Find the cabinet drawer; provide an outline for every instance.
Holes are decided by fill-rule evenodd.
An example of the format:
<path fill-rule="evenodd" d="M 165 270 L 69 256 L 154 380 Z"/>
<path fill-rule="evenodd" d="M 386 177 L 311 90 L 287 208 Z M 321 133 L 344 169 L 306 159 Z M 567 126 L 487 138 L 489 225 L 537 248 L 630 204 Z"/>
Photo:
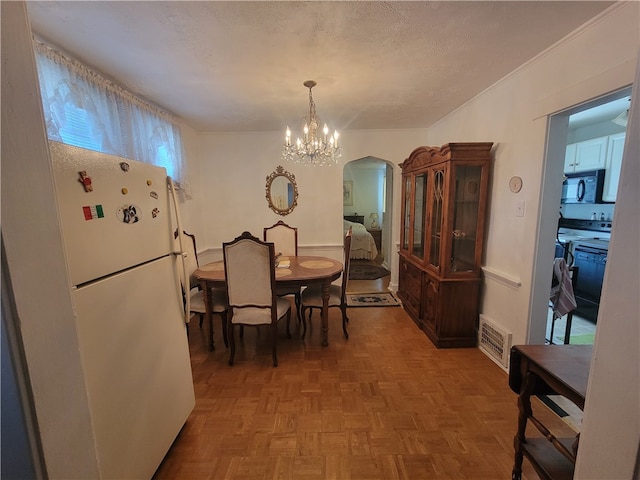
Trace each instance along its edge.
<path fill-rule="evenodd" d="M 398 293 L 407 311 L 417 322 L 421 315 L 421 285 L 422 271 L 401 258 L 399 266 L 399 284 Z"/>
<path fill-rule="evenodd" d="M 427 276 L 424 283 L 424 321 L 434 332 L 438 333 L 439 329 L 437 320 L 438 316 L 439 286 L 439 282 L 428 276 Z"/>
<path fill-rule="evenodd" d="M 415 297 L 420 298 L 421 284 L 422 271 L 413 265 L 401 258 L 400 263 L 399 287 L 404 291 L 411 294 Z"/>
<path fill-rule="evenodd" d="M 417 298 L 410 294 L 406 294 L 404 295 L 400 295 L 400 299 L 402 300 L 402 304 L 405 309 L 419 326 L 421 321 L 420 316 L 421 303 L 419 298 Z"/>

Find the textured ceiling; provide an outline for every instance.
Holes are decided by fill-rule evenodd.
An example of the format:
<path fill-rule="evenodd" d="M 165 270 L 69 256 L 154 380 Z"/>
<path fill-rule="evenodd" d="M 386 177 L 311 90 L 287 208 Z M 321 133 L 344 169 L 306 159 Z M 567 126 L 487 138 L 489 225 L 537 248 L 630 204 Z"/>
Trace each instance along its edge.
<path fill-rule="evenodd" d="M 196 130 L 213 132 L 280 131 L 288 124 L 296 131 L 308 108 L 308 90 L 301 84 L 310 78 L 319 82 L 313 91 L 320 119 L 338 130 L 423 128 L 431 125 L 611 5 L 607 1 L 387 2 L 162 2 L 44 1 L 26 3 L 34 32 L 142 96 L 171 111 Z"/>

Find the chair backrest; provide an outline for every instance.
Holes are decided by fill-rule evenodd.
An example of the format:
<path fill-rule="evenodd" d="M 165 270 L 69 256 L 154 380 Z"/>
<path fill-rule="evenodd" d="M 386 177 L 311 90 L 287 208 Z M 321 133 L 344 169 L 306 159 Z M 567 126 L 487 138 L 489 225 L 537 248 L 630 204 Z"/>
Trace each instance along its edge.
<path fill-rule="evenodd" d="M 298 250 L 297 228 L 289 226 L 281 220 L 270 227 L 265 227 L 263 230 L 263 238 L 265 242 L 270 242 L 274 243 L 275 252 L 284 256 L 297 256 Z"/>
<path fill-rule="evenodd" d="M 193 275 L 196 269 L 199 268 L 199 264 L 197 256 L 196 241 L 195 235 L 183 231 L 181 235 L 182 247 L 185 250 L 183 255 L 188 277 L 189 275 L 189 285 L 190 289 L 197 287 L 199 282 Z M 184 276 L 182 268 L 178 268 L 182 285 L 185 284 L 183 276 Z M 174 233 L 174 237 L 177 238 L 178 234 L 177 229 Z"/>
<path fill-rule="evenodd" d="M 347 232 L 344 238 L 344 266 L 342 275 L 341 294 L 341 302 L 346 304 L 346 294 L 351 260 L 350 255 L 352 235 L 352 228 L 350 227 Z"/>
<path fill-rule="evenodd" d="M 275 253 L 273 243 L 261 241 L 248 232 L 244 232 L 232 241 L 223 243 L 224 264 L 229 305 L 232 309 L 232 322 L 233 320 L 233 310 L 246 308 L 253 309 L 264 309 L 264 314 L 253 313 L 251 318 L 262 317 L 259 321 L 252 321 L 252 323 L 271 323 L 277 321 L 275 286 Z"/>

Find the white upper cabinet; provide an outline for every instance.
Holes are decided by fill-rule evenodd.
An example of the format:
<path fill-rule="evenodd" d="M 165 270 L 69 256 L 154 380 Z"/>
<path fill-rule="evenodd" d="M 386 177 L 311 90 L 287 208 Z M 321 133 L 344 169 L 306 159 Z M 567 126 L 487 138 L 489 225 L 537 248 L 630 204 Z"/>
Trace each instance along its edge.
<path fill-rule="evenodd" d="M 593 170 L 604 169 L 606 160 L 608 140 L 609 137 L 604 136 L 568 145 L 565 158 L 565 173 L 575 173 Z"/>
<path fill-rule="evenodd" d="M 564 173 L 573 173 L 575 168 L 576 156 L 576 143 L 570 144 L 566 146 L 565 158 L 564 169 Z"/>
<path fill-rule="evenodd" d="M 615 202 L 617 193 L 621 168 L 625 139 L 625 132 L 609 136 L 605 167 L 606 169 L 603 192 L 603 202 Z"/>

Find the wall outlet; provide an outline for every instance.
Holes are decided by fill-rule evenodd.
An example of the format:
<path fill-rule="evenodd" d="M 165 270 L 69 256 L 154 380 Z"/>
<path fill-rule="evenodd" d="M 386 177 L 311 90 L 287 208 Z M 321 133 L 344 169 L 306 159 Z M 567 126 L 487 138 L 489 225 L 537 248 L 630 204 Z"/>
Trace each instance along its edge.
<path fill-rule="evenodd" d="M 525 211 L 525 201 L 517 201 L 515 204 L 514 208 L 514 212 L 516 217 L 524 217 Z"/>

